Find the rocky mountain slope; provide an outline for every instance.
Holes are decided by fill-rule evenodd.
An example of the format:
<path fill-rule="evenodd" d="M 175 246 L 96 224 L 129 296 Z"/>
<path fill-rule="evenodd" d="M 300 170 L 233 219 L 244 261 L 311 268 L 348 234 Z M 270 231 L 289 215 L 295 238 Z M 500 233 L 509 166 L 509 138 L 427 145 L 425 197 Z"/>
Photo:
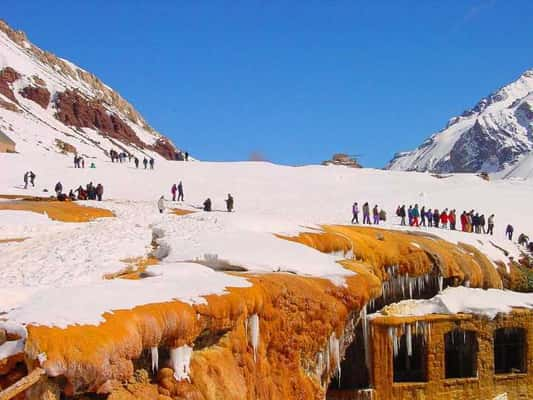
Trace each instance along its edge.
<path fill-rule="evenodd" d="M 0 20 L 0 130 L 16 142 L 16 150 L 21 153 L 38 151 L 47 152 L 77 153 L 89 158 L 107 157 L 109 150 L 123 151 L 136 155 L 170 159 L 174 159 L 178 150 L 171 141 L 154 130 L 132 106 L 114 90 L 104 84 L 95 76 L 71 63 L 37 47 L 29 41 L 24 33 L 13 29 L 4 22 Z"/>
<path fill-rule="evenodd" d="M 497 173 L 502 177 L 528 177 L 532 173 L 528 159 L 533 148 L 533 69 L 522 74 L 518 79 L 483 99 L 473 108 L 450 120 L 445 128 L 427 139 L 423 144 L 413 151 L 397 153 L 386 168 L 394 170 L 405 170 L 428 171 L 441 173 L 456 172 L 482 172 Z"/>

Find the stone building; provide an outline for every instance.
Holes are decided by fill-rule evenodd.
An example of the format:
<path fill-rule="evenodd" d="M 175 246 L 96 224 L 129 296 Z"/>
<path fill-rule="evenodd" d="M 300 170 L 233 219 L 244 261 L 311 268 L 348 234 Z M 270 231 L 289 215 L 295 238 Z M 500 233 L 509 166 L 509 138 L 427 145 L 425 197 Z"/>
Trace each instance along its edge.
<path fill-rule="evenodd" d="M 0 131 L 0 153 L 7 153 L 5 152 L 11 153 L 15 152 L 15 142 L 8 137 L 7 135 Z"/>
<path fill-rule="evenodd" d="M 367 363 L 368 369 L 359 360 L 364 352 L 360 349 L 348 350 L 343 365 L 351 364 L 355 369 L 344 368 L 339 389 L 331 385 L 327 395 L 327 400 L 389 400 L 510 399 L 533 399 L 533 329 L 533 314 L 530 310 L 516 309 L 508 314 L 498 314 L 495 319 L 469 314 L 410 316 L 379 316 L 371 320 L 369 337 L 370 359 Z M 371 371 L 367 381 L 359 377 L 367 375 L 365 369 Z"/>

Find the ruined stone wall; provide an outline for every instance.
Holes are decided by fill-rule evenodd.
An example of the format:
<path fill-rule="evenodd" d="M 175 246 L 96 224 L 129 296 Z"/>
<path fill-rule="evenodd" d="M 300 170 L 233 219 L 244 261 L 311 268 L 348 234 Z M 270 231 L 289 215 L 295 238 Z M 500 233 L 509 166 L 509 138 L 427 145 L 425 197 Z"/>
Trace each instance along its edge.
<path fill-rule="evenodd" d="M 405 322 L 413 322 L 415 319 L 379 318 L 372 323 L 373 368 L 373 376 L 376 400 L 416 400 L 483 399 L 491 399 L 503 393 L 507 393 L 509 400 L 533 398 L 533 353 L 531 349 L 533 345 L 533 312 L 516 309 L 512 314 L 498 316 L 494 321 L 485 318 L 462 315 L 452 316 L 430 316 L 425 319 L 430 323 L 427 348 L 427 382 L 405 383 L 393 383 L 393 347 L 389 334 L 389 326 L 400 326 Z M 476 331 L 478 346 L 477 371 L 477 378 L 445 379 L 445 348 L 444 335 L 457 328 Z M 506 327 L 524 328 L 527 332 L 527 373 L 496 375 L 494 371 L 494 349 L 493 336 L 496 329 Z"/>

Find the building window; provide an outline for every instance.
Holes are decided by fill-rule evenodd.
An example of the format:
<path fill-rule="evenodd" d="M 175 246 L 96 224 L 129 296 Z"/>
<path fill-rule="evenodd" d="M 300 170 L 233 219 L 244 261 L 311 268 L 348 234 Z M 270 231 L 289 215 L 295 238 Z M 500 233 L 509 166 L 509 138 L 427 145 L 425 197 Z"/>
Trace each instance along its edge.
<path fill-rule="evenodd" d="M 397 348 L 394 357 L 394 382 L 427 382 L 427 371 L 426 367 L 427 361 L 427 345 L 423 334 L 411 334 L 410 328 L 407 333 L 403 335 L 399 338 Z"/>
<path fill-rule="evenodd" d="M 496 374 L 523 373 L 527 372 L 526 365 L 526 355 L 527 351 L 526 340 L 526 330 L 522 328 L 501 328 L 494 331 L 494 365 Z"/>
<path fill-rule="evenodd" d="M 445 334 L 445 378 L 468 378 L 477 376 L 477 359 L 478 347 L 476 335 L 475 331 L 469 331 L 456 329 Z"/>

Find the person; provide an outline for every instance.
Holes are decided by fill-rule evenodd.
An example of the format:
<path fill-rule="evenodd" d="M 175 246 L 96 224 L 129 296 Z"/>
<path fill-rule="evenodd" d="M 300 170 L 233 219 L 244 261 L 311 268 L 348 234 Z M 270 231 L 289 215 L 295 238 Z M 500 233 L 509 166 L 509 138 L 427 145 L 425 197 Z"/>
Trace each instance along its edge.
<path fill-rule="evenodd" d="M 368 202 L 365 202 L 363 206 L 363 224 L 371 224 L 370 217 L 370 210 Z"/>
<path fill-rule="evenodd" d="M 154 169 L 154 162 L 155 162 L 154 158 L 150 158 L 150 162 L 149 160 L 150 165 L 150 169 Z"/>
<path fill-rule="evenodd" d="M 533 252 L 533 242 L 530 242 L 527 247 L 528 247 L 528 249 L 532 254 Z"/>
<path fill-rule="evenodd" d="M 74 168 L 79 168 L 79 160 L 77 155 L 74 155 L 74 160 L 73 158 L 74 164 Z"/>
<path fill-rule="evenodd" d="M 448 219 L 448 221 L 450 225 L 450 230 L 456 230 L 456 211 L 457 210 L 453 209 L 449 212 Z"/>
<path fill-rule="evenodd" d="M 81 164 L 82 168 L 85 168 L 85 163 L 84 158 L 81 158 Z"/>
<path fill-rule="evenodd" d="M 102 198 L 104 189 L 102 184 L 100 183 L 98 183 L 95 190 L 97 197 L 98 201 L 102 201 Z"/>
<path fill-rule="evenodd" d="M 379 220 L 385 222 L 386 222 L 386 211 L 383 209 L 381 209 L 379 213 Z"/>
<path fill-rule="evenodd" d="M 187 152 L 185 152 L 185 161 L 188 161 L 189 159 L 189 153 Z"/>
<path fill-rule="evenodd" d="M 203 206 L 203 210 L 209 212 L 212 210 L 212 206 L 210 198 L 208 198 L 204 201 Z"/>
<path fill-rule="evenodd" d="M 184 194 L 182 181 L 180 181 L 177 187 L 178 191 L 178 201 L 184 201 Z"/>
<path fill-rule="evenodd" d="M 435 228 L 438 228 L 439 226 L 440 213 L 439 213 L 438 209 L 434 209 L 433 216 L 433 224 Z"/>
<path fill-rule="evenodd" d="M 400 224 L 400 225 L 404 226 L 406 225 L 406 221 L 405 220 L 406 214 L 405 205 L 402 205 L 399 211 L 399 215 L 401 219 Z"/>
<path fill-rule="evenodd" d="M 174 183 L 171 188 L 172 200 L 174 202 L 176 201 L 177 185 Z"/>
<path fill-rule="evenodd" d="M 491 214 L 488 219 L 488 227 L 487 234 L 493 235 L 493 231 L 494 227 L 495 218 L 494 214 Z"/>
<path fill-rule="evenodd" d="M 139 160 L 136 156 L 134 159 L 135 167 L 138 168 L 139 166 Z"/>
<path fill-rule="evenodd" d="M 448 218 L 447 209 L 446 209 L 440 214 L 440 218 L 441 228 L 443 229 L 447 229 L 448 225 Z"/>
<path fill-rule="evenodd" d="M 433 225 L 433 214 L 431 209 L 428 209 L 426 214 L 427 224 L 428 222 L 428 227 L 432 227 Z"/>
<path fill-rule="evenodd" d="M 90 167 L 91 168 L 93 169 L 97 167 L 96 166 L 94 162 L 91 162 Z"/>
<path fill-rule="evenodd" d="M 463 209 L 463 211 L 460 217 L 461 228 L 462 232 L 467 232 L 467 220 L 466 213 Z"/>
<path fill-rule="evenodd" d="M 475 224 L 474 222 L 475 229 L 475 233 L 480 234 L 481 232 L 481 219 L 479 213 L 475 213 L 474 218 Z"/>
<path fill-rule="evenodd" d="M 419 221 L 420 213 L 418 204 L 415 204 L 414 208 L 412 210 L 412 226 L 420 227 L 419 226 Z"/>
<path fill-rule="evenodd" d="M 479 218 L 479 223 L 480 229 L 484 235 L 486 232 L 485 228 L 486 222 L 485 216 L 483 213 Z"/>
<path fill-rule="evenodd" d="M 56 193 L 56 194 L 59 198 L 59 194 L 61 194 L 63 189 L 61 182 L 57 182 L 56 186 L 55 184 L 55 189 L 54 189 Z"/>
<path fill-rule="evenodd" d="M 143 161 L 144 169 L 148 169 L 147 168 L 148 161 L 146 157 L 144 157 Z"/>
<path fill-rule="evenodd" d="M 24 177 L 24 189 L 27 189 L 28 185 L 29 177 L 29 172 L 25 172 Z"/>
<path fill-rule="evenodd" d="M 359 212 L 358 202 L 354 202 L 352 208 L 352 219 L 351 223 L 354 224 L 359 224 L 358 216 Z"/>
<path fill-rule="evenodd" d="M 71 201 L 75 201 L 76 199 L 76 195 L 75 195 L 73 190 L 71 189 L 68 196 Z"/>
<path fill-rule="evenodd" d="M 420 226 L 422 226 L 426 227 L 426 211 L 425 206 L 423 206 L 420 211 L 420 215 L 421 221 Z"/>
<path fill-rule="evenodd" d="M 164 196 L 161 196 L 158 201 L 157 204 L 159 211 L 162 214 L 164 212 L 165 206 L 165 201 Z"/>
<path fill-rule="evenodd" d="M 234 200 L 230 193 L 229 195 L 228 193 L 228 198 L 225 200 L 228 213 L 233 211 L 234 204 Z"/>
<path fill-rule="evenodd" d="M 413 205 L 410 205 L 407 211 L 408 216 L 408 220 L 409 226 L 412 226 L 413 221 L 412 206 Z"/>
<path fill-rule="evenodd" d="M 379 214 L 378 205 L 375 205 L 373 208 L 372 215 L 373 213 L 373 222 L 375 225 L 379 225 Z"/>
<path fill-rule="evenodd" d="M 510 240 L 512 240 L 513 233 L 514 231 L 514 227 L 510 224 L 508 224 L 506 228 L 506 237 Z"/>
<path fill-rule="evenodd" d="M 522 233 L 521 233 L 518 238 L 518 241 L 519 245 L 523 246 L 527 246 L 528 242 L 529 242 L 529 238 L 526 234 Z"/>

